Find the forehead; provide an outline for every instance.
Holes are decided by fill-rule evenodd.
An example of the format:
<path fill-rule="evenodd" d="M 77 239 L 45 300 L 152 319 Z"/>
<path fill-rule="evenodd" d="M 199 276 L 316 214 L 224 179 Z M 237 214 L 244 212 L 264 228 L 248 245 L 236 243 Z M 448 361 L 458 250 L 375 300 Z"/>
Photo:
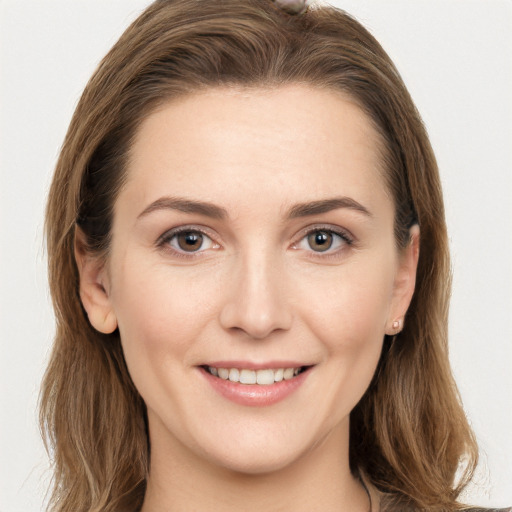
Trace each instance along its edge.
<path fill-rule="evenodd" d="M 382 175 L 381 138 L 370 120 L 351 98 L 334 91 L 299 85 L 289 85 L 270 89 L 214 88 L 169 101 L 143 121 L 139 129 L 130 153 L 126 188 L 133 200 L 150 202 L 165 194 L 193 196 L 199 199 L 232 202 L 234 197 L 244 196 L 248 200 L 256 194 L 271 194 L 278 188 L 282 200 L 293 202 L 299 194 L 302 201 L 340 194 L 354 196 L 367 203 L 376 192 L 386 194 Z"/>

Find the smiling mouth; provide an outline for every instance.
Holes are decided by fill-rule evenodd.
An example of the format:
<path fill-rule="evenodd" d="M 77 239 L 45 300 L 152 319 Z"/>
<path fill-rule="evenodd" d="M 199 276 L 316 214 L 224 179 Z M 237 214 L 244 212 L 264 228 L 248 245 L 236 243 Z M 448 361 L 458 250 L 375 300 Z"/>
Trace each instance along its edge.
<path fill-rule="evenodd" d="M 213 376 L 223 380 L 228 380 L 232 382 L 247 385 L 271 385 L 286 380 L 291 380 L 307 370 L 309 366 L 296 367 L 290 368 L 262 369 L 257 370 L 233 368 L 220 368 L 209 366 L 202 366 L 203 369 Z"/>

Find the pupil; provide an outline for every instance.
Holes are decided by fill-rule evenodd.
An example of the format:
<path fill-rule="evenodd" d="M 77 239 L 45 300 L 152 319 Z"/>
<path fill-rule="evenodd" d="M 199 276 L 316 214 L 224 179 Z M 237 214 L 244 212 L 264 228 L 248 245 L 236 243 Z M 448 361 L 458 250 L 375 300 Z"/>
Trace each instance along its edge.
<path fill-rule="evenodd" d="M 192 252 L 199 249 L 202 245 L 203 237 L 200 233 L 190 232 L 186 232 L 178 235 L 178 244 L 181 249 L 188 252 Z"/>
<path fill-rule="evenodd" d="M 331 247 L 333 239 L 332 234 L 324 231 L 320 231 L 312 233 L 308 236 L 308 241 L 311 248 L 316 251 L 322 252 L 327 250 Z"/>

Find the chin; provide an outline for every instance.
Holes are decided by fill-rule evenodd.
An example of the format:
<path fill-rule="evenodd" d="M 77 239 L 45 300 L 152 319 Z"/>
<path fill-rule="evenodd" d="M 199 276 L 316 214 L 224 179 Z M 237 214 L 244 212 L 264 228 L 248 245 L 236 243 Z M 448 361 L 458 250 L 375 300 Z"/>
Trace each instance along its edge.
<path fill-rule="evenodd" d="M 235 427 L 230 436 L 217 435 L 213 443 L 211 438 L 203 444 L 202 456 L 215 466 L 240 475 L 263 475 L 278 472 L 288 468 L 292 468 L 310 455 L 324 444 L 323 440 L 328 437 L 327 433 L 321 434 L 313 429 L 309 432 L 301 432 L 299 428 L 294 430 L 290 424 L 288 428 L 273 430 L 270 425 L 265 428 L 260 424 L 261 428 L 254 430 L 246 430 L 245 435 L 241 435 L 242 427 Z M 210 449 L 205 450 L 208 445 Z"/>
<path fill-rule="evenodd" d="M 212 463 L 219 467 L 222 467 L 228 471 L 243 476 L 261 476 L 277 472 L 291 466 L 300 459 L 302 454 L 290 453 L 271 453 L 270 450 L 265 450 L 257 449 L 258 454 L 252 453 L 242 453 L 242 452 L 226 454 L 222 457 L 219 456 L 212 459 Z"/>

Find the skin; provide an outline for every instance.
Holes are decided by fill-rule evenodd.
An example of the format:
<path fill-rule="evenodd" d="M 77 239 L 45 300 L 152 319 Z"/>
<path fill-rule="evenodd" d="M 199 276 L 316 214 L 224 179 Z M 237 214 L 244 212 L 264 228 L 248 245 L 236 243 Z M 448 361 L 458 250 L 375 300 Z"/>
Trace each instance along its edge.
<path fill-rule="evenodd" d="M 393 236 L 394 206 L 384 184 L 379 153 L 380 139 L 368 118 L 351 100 L 337 93 L 295 84 L 269 90 L 213 89 L 170 102 L 144 120 L 132 148 L 127 181 L 115 204 L 111 252 L 105 266 L 79 249 L 76 254 L 81 276 L 81 297 L 93 326 L 104 333 L 119 328 L 128 368 L 136 386 L 147 405 L 151 447 L 151 468 L 143 511 L 235 510 L 368 511 L 368 497 L 348 468 L 349 414 L 369 385 L 379 359 L 384 335 L 394 333 L 393 321 L 403 318 L 413 294 L 418 254 L 418 230 L 412 229 L 410 246 L 399 252 Z M 234 403 L 213 390 L 199 365 L 228 359 L 252 362 L 289 361 L 311 366 L 303 383 L 293 394 L 270 406 L 251 407 Z M 224 210 L 223 218 L 154 205 L 162 196 L 211 203 Z M 309 215 L 289 216 L 295 205 L 335 198 L 348 197 L 368 211 L 345 206 Z M 168 231 L 181 226 L 204 231 L 203 245 L 195 252 L 186 254 Z M 314 229 L 340 231 L 350 242 L 334 234 L 332 247 L 321 253 L 306 234 Z"/>

